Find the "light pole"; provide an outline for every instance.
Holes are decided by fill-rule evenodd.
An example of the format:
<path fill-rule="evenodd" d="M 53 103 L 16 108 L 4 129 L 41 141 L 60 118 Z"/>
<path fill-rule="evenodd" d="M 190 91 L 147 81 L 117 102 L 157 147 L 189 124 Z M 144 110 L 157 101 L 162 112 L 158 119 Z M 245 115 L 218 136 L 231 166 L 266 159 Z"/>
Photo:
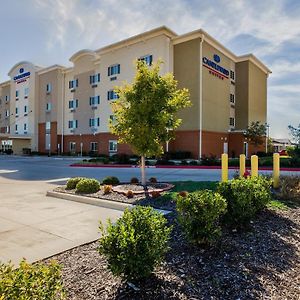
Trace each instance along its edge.
<path fill-rule="evenodd" d="M 265 123 L 266 129 L 267 129 L 266 144 L 266 153 L 268 153 L 268 145 L 269 137 L 270 125 L 267 123 Z"/>
<path fill-rule="evenodd" d="M 82 134 L 80 134 L 80 156 L 82 157 L 83 144 L 82 141 Z"/>

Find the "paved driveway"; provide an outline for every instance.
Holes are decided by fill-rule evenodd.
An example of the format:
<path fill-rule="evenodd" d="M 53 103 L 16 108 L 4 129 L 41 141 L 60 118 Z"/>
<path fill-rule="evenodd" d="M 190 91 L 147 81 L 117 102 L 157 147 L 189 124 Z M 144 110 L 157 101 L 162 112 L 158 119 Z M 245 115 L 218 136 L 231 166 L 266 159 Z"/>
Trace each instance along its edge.
<path fill-rule="evenodd" d="M 121 215 L 121 211 L 114 210 L 58 199 L 48 197 L 44 196 L 46 191 L 53 188 L 53 185 L 40 181 L 31 182 L 11 180 L 0 177 L 0 261 L 5 261 L 12 260 L 15 264 L 23 257 L 32 262 L 53 255 L 81 244 L 96 240 L 99 236 L 98 228 L 99 220 L 105 221 L 108 217 L 114 220 Z"/>

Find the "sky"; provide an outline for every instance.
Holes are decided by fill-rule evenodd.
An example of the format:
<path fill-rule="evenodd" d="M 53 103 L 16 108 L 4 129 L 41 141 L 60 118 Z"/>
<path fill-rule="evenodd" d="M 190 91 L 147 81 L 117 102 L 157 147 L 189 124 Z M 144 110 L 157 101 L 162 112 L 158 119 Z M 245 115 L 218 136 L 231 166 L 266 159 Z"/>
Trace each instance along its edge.
<path fill-rule="evenodd" d="M 283 138 L 289 137 L 288 125 L 298 126 L 300 122 L 300 0 L 169 0 L 128 0 L 124 1 L 110 0 L 0 0 L 0 82 L 10 79 L 7 74 L 13 65 L 21 61 L 30 61 L 38 65 L 45 66 L 56 64 L 70 66 L 69 58 L 77 51 L 83 49 L 96 49 L 165 24 L 179 35 L 184 33 L 201 28 L 210 34 L 237 55 L 252 53 L 265 63 L 273 71 L 268 80 L 268 120 L 272 137 Z"/>

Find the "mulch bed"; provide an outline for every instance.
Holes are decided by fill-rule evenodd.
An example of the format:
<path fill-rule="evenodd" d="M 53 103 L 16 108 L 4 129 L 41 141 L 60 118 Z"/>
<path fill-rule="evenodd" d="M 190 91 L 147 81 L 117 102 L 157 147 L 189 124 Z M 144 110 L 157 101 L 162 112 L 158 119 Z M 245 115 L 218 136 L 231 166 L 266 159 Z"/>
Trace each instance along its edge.
<path fill-rule="evenodd" d="M 63 279 L 69 300 L 98 299 L 211 299 L 299 299 L 300 295 L 300 206 L 283 210 L 265 209 L 251 225 L 251 229 L 245 232 L 224 232 L 222 239 L 216 247 L 208 249 L 199 249 L 188 244 L 176 222 L 175 214 L 168 215 L 169 222 L 174 224 L 171 243 L 171 248 L 164 264 L 158 267 L 152 277 L 143 282 L 136 284 L 137 290 L 130 286 L 119 278 L 113 276 L 108 269 L 105 258 L 97 253 L 97 242 L 81 246 L 53 257 L 63 265 Z"/>

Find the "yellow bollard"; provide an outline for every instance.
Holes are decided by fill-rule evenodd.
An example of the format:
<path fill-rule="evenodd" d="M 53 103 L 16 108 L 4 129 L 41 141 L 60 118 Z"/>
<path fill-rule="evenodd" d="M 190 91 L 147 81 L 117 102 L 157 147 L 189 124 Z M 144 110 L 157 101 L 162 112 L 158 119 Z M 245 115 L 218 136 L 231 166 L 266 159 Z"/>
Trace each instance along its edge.
<path fill-rule="evenodd" d="M 246 171 L 246 158 L 245 154 L 241 154 L 240 157 L 239 163 L 240 167 L 240 177 L 243 177 Z"/>
<path fill-rule="evenodd" d="M 258 175 L 258 156 L 256 155 L 252 155 L 251 158 L 251 175 L 252 179 L 253 177 L 257 177 Z"/>
<path fill-rule="evenodd" d="M 222 171 L 222 182 L 224 182 L 228 181 L 228 155 L 224 153 L 224 155 L 223 153 L 221 159 Z"/>
<path fill-rule="evenodd" d="M 273 187 L 275 188 L 279 188 L 279 187 L 280 179 L 279 181 L 280 173 L 280 157 L 279 153 L 274 153 L 273 156 Z"/>

